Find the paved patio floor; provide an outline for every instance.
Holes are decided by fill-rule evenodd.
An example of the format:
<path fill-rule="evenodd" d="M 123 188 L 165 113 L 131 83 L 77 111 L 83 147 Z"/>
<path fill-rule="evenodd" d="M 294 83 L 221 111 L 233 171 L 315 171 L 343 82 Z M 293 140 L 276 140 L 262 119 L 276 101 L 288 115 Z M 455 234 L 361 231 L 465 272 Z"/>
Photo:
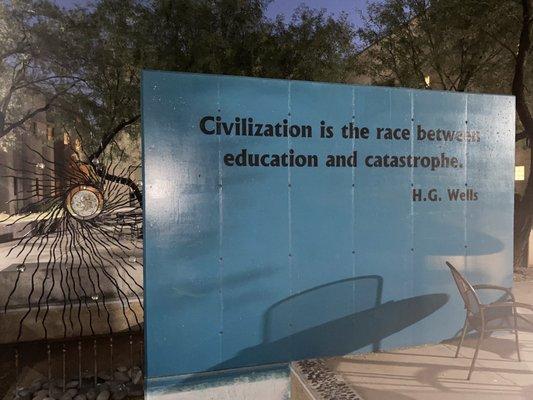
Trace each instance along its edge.
<path fill-rule="evenodd" d="M 475 339 L 466 339 L 459 357 L 454 359 L 455 343 L 450 343 L 356 356 L 338 357 L 324 360 L 328 367 L 339 376 L 366 400 L 412 400 L 443 399 L 448 400 L 533 399 L 533 325 L 529 330 L 520 332 L 520 345 L 523 361 L 518 363 L 517 359 L 513 334 L 501 333 L 486 339 L 480 350 L 474 373 L 470 381 L 466 379 L 475 346 Z M 533 281 L 515 282 L 515 295 L 518 301 L 533 304 Z M 520 310 L 529 321 L 533 319 L 531 312 Z"/>

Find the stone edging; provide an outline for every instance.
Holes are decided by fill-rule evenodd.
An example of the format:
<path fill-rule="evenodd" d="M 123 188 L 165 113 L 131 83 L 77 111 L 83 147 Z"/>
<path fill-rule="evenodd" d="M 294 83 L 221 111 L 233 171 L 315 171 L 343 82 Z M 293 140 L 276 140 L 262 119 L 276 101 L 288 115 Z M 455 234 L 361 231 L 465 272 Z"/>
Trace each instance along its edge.
<path fill-rule="evenodd" d="M 321 359 L 311 359 L 292 363 L 291 367 L 296 374 L 305 382 L 303 382 L 316 396 L 316 400 L 365 400 L 339 376 L 330 370 Z"/>

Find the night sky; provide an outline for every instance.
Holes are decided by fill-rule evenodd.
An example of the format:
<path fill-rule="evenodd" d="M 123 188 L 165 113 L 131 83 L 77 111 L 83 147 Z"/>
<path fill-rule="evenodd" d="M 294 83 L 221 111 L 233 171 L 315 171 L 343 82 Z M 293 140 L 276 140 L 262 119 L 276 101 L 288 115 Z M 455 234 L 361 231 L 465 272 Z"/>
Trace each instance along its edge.
<path fill-rule="evenodd" d="M 274 0 L 270 5 L 267 14 L 270 17 L 274 17 L 278 14 L 283 14 L 286 16 L 290 16 L 295 8 L 301 4 L 305 4 L 311 8 L 325 8 L 330 13 L 337 15 L 343 11 L 347 13 L 350 19 L 355 25 L 359 25 L 361 22 L 361 14 L 366 8 L 367 4 L 367 0 L 308 0 L 304 1 L 300 0 Z"/>
<path fill-rule="evenodd" d="M 300 0 L 274 0 L 270 5 L 266 15 L 271 18 L 272 18 L 279 14 L 283 14 L 287 17 L 291 15 L 295 8 L 301 4 L 305 4 L 312 8 L 325 8 L 330 13 L 337 15 L 343 11 L 347 13 L 350 19 L 355 25 L 359 25 L 361 22 L 361 12 L 365 10 L 368 0 L 308 0 L 304 1 Z M 71 7 L 77 4 L 87 4 L 90 0 L 55 0 L 56 3 L 65 7 Z"/>

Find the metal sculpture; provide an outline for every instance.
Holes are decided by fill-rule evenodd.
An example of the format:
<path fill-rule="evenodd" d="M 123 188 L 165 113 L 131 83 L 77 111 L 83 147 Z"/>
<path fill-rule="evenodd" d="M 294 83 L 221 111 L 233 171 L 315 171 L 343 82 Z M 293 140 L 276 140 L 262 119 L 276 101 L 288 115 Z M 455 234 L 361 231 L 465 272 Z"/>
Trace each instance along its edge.
<path fill-rule="evenodd" d="M 17 340 L 22 340 L 26 319 L 31 318 L 42 326 L 43 338 L 48 339 L 47 319 L 50 311 L 50 300 L 54 291 L 59 288 L 62 298 L 61 320 L 64 338 L 76 331 L 80 337 L 89 333 L 95 335 L 93 318 L 103 312 L 107 320 L 108 333 L 112 334 L 111 313 L 108 307 L 109 299 L 102 287 L 103 283 L 114 288 L 114 297 L 120 301 L 123 316 L 129 331 L 135 326 L 141 326 L 141 320 L 124 289 L 134 296 L 142 307 L 142 284 L 132 275 L 132 271 L 142 267 L 142 262 L 133 255 L 134 249 L 142 249 L 142 199 L 139 188 L 132 177 L 140 166 L 121 167 L 124 151 L 120 151 L 119 158 L 110 156 L 107 164 L 98 159 L 103 151 L 102 145 L 93 155 L 87 155 L 82 146 L 70 146 L 71 157 L 64 163 L 48 159 L 40 152 L 24 144 L 40 160 L 36 164 L 26 161 L 23 169 L 16 169 L 7 165 L 0 165 L 0 171 L 4 170 L 2 177 L 24 179 L 38 182 L 25 192 L 22 200 L 28 203 L 16 214 L 10 215 L 2 221 L 9 226 L 19 223 L 30 215 L 34 217 L 22 226 L 21 231 L 26 232 L 9 251 L 8 256 L 12 254 L 22 258 L 17 267 L 18 275 L 4 307 L 6 313 L 13 295 L 21 288 L 20 282 L 27 279 L 31 282 L 27 297 L 27 309 L 20 319 Z M 37 271 L 44 269 L 44 278 L 41 282 L 36 279 Z M 31 255 L 38 257 L 36 263 L 29 265 L 28 260 Z M 81 270 L 86 270 L 86 276 L 82 278 Z M 88 318 L 81 317 L 84 312 Z"/>

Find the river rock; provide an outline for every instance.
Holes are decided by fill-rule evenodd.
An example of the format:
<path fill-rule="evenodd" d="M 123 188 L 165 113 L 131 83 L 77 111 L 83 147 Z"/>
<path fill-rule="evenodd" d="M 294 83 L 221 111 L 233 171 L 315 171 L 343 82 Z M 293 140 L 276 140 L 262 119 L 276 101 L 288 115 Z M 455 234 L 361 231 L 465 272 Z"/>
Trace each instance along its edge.
<path fill-rule="evenodd" d="M 45 389 L 49 388 L 53 386 L 59 386 L 61 382 L 57 379 L 53 379 L 49 381 L 46 381 L 42 384 L 42 388 Z"/>
<path fill-rule="evenodd" d="M 118 371 L 117 370 L 114 374 L 114 379 L 119 382 L 124 383 L 129 381 L 130 379 L 126 372 Z"/>
<path fill-rule="evenodd" d="M 141 381 L 143 377 L 143 375 L 142 371 L 138 368 L 134 369 L 132 369 L 131 374 L 131 380 L 133 384 L 139 384 Z"/>
<path fill-rule="evenodd" d="M 86 394 L 87 400 L 96 400 L 97 396 L 97 393 L 95 389 L 94 388 L 90 388 L 87 392 Z"/>
<path fill-rule="evenodd" d="M 55 386 L 51 386 L 49 390 L 49 397 L 53 397 L 55 399 L 60 399 L 63 394 L 62 390 L 54 385 Z"/>
<path fill-rule="evenodd" d="M 84 394 L 80 394 L 76 395 L 73 399 L 74 400 L 87 400 L 87 396 Z"/>
<path fill-rule="evenodd" d="M 32 392 L 28 389 L 22 389 L 18 391 L 17 394 L 16 398 L 19 400 L 31 400 L 32 398 Z"/>
<path fill-rule="evenodd" d="M 132 367 L 128 370 L 128 374 L 131 379 L 133 374 L 133 373 L 138 370 L 140 370 L 140 367 L 136 365 Z"/>
<path fill-rule="evenodd" d="M 103 371 L 98 374 L 98 378 L 104 380 L 102 381 L 107 381 L 113 379 L 113 372 Z"/>
<path fill-rule="evenodd" d="M 46 395 L 34 395 L 32 398 L 32 400 L 42 400 L 46 397 L 48 396 Z"/>
<path fill-rule="evenodd" d="M 66 392 L 58 399 L 61 400 L 72 400 L 72 395 L 70 393 Z"/>
<path fill-rule="evenodd" d="M 119 366 L 118 368 L 117 366 L 117 371 L 122 372 L 127 372 L 128 370 L 129 369 L 125 366 Z"/>
<path fill-rule="evenodd" d="M 48 390 L 46 389 L 41 389 L 34 393 L 34 397 L 39 397 L 43 399 L 48 396 Z"/>
<path fill-rule="evenodd" d="M 97 397 L 96 400 L 109 400 L 111 394 L 110 393 L 108 390 L 104 390 L 100 392 Z"/>
<path fill-rule="evenodd" d="M 110 385 L 110 383 L 113 383 L 113 381 L 109 381 L 104 383 L 99 383 L 96 388 L 98 393 L 106 390 L 109 391 Z"/>
<path fill-rule="evenodd" d="M 113 400 L 122 400 L 126 398 L 128 394 L 125 390 L 119 390 L 121 391 L 114 392 L 113 395 Z"/>
<path fill-rule="evenodd" d="M 78 392 L 77 388 L 70 388 L 66 390 L 65 394 L 69 394 L 72 397 L 76 396 Z"/>
<path fill-rule="evenodd" d="M 139 384 L 135 384 L 133 385 L 129 385 L 127 388 L 128 394 L 133 397 L 133 396 L 137 397 L 145 395 L 144 394 L 143 386 Z"/>
<path fill-rule="evenodd" d="M 114 381 L 107 381 L 104 387 L 98 388 L 98 392 L 101 392 L 105 390 L 109 391 L 112 395 L 113 390 L 115 390 L 116 385 L 118 385 L 119 384 Z"/>
<path fill-rule="evenodd" d="M 44 400 L 48 395 L 47 391 L 44 392 L 44 394 L 42 390 L 37 392 L 36 392 L 33 396 L 32 400 Z"/>
<path fill-rule="evenodd" d="M 38 391 L 42 389 L 43 380 L 37 380 L 33 382 L 32 383 L 29 388 L 30 391 L 35 394 Z"/>
<path fill-rule="evenodd" d="M 76 380 L 73 380 L 66 383 L 66 388 L 68 389 L 73 388 L 77 388 L 79 384 L 80 383 Z"/>

